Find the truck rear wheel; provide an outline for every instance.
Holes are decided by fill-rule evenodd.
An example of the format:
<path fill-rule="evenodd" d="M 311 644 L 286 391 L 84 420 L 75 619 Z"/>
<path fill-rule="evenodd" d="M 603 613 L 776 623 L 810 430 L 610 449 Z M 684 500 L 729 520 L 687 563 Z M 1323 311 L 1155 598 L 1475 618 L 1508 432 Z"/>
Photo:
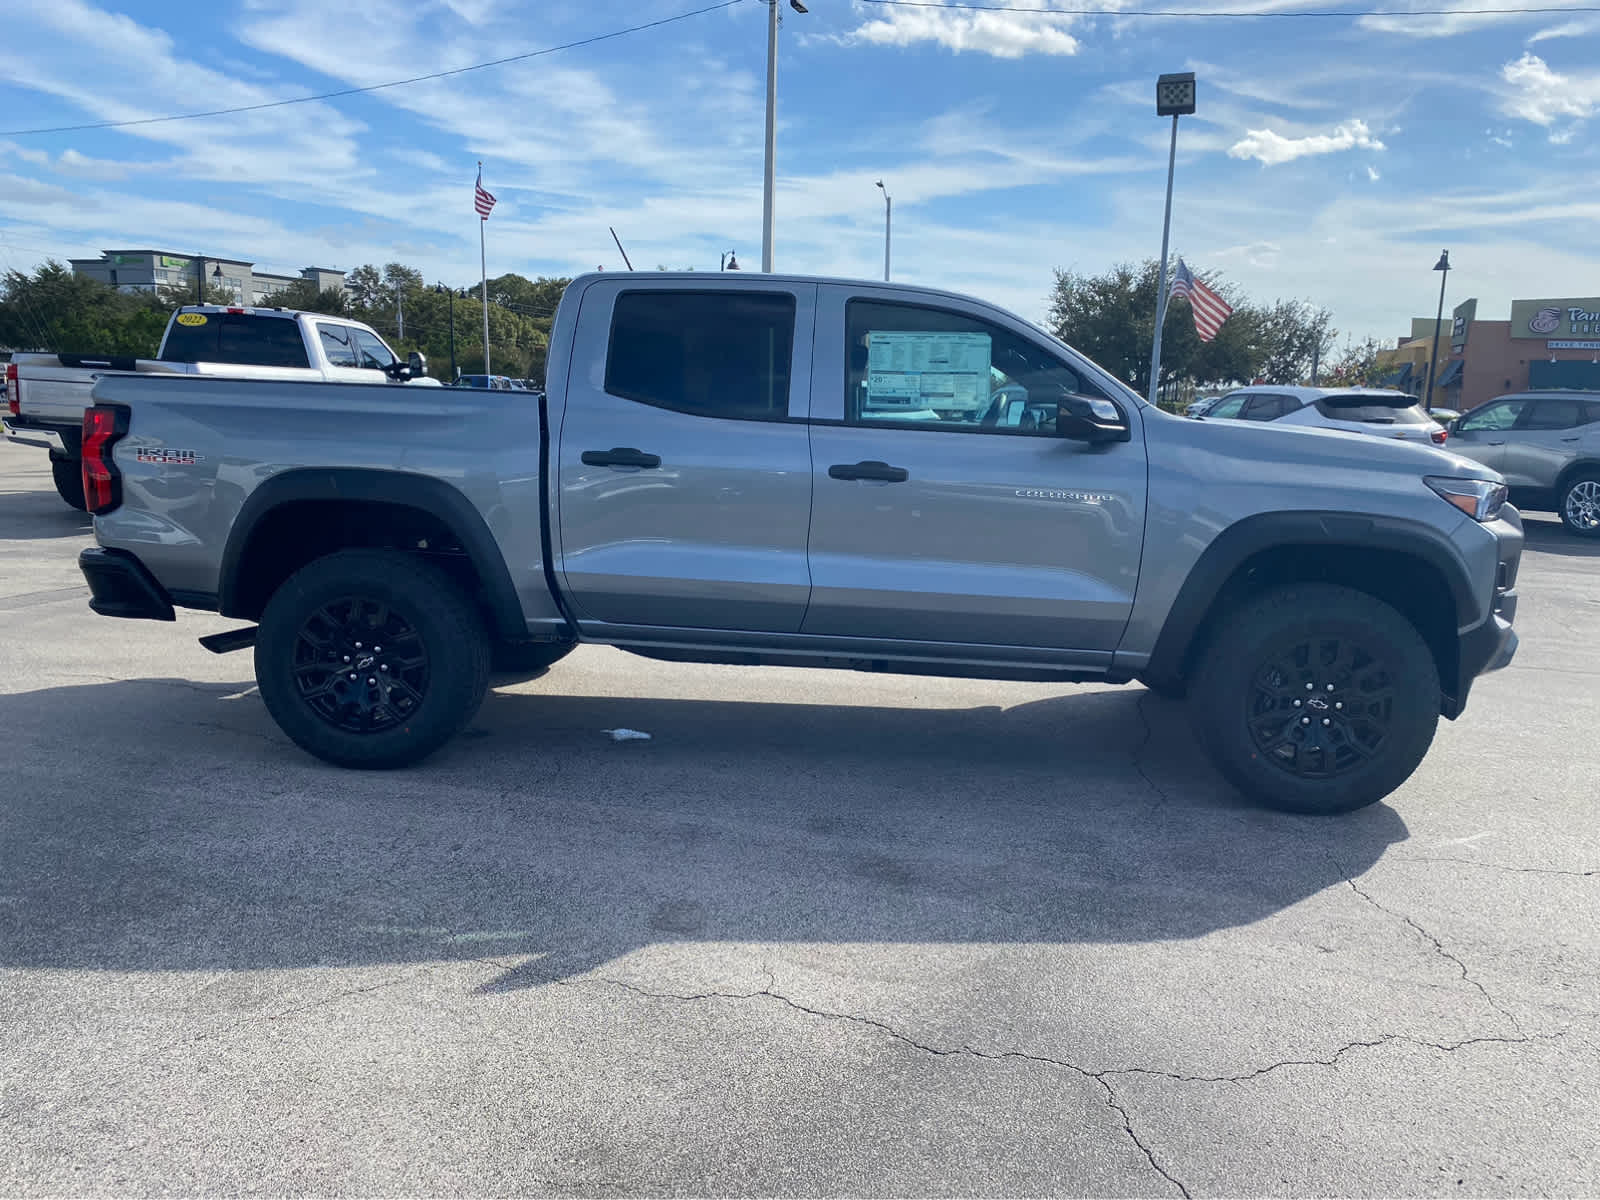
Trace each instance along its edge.
<path fill-rule="evenodd" d="M 1333 814 L 1365 807 L 1385 797 L 1409 777 L 1430 748 L 1439 716 L 1441 692 L 1434 658 L 1417 630 L 1396 610 L 1366 593 L 1325 583 L 1280 586 L 1254 598 L 1225 623 L 1203 653 L 1190 693 L 1193 722 L 1219 770 L 1248 797 L 1270 808 L 1297 813 Z"/>
<path fill-rule="evenodd" d="M 71 507 L 79 511 L 86 511 L 86 501 L 83 482 L 81 463 L 77 461 L 52 455 L 50 460 L 54 485 L 61 499 Z"/>
<path fill-rule="evenodd" d="M 351 549 L 317 559 L 290 577 L 271 597 L 262 616 L 255 646 L 255 674 L 264 703 L 282 730 L 301 748 L 333 765 L 373 769 L 405 766 L 423 759 L 459 732 L 477 711 L 486 689 L 490 665 L 489 640 L 479 613 L 450 576 L 424 559 L 393 552 Z"/>

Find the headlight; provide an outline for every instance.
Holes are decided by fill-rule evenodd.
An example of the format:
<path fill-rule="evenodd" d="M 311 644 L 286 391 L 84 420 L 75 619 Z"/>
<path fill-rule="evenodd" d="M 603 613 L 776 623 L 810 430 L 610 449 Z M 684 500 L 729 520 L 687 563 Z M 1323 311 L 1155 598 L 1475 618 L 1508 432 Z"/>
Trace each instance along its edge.
<path fill-rule="evenodd" d="M 1477 521 L 1486 522 L 1496 518 L 1507 499 L 1506 485 L 1485 480 L 1439 477 L 1425 477 L 1424 482 L 1440 497 Z"/>

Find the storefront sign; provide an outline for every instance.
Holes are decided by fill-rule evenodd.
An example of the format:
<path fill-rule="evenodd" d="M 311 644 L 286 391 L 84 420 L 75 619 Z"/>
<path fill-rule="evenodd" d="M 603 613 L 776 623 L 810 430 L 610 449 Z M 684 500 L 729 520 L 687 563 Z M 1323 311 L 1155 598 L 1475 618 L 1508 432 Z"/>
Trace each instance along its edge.
<path fill-rule="evenodd" d="M 1546 344 L 1546 348 L 1552 350 L 1562 349 L 1567 350 L 1577 350 L 1600 351 L 1600 341 L 1549 340 Z"/>
<path fill-rule="evenodd" d="M 1511 317 L 1511 337 L 1516 338 L 1567 338 L 1600 335 L 1600 297 L 1574 299 L 1526 300 L 1513 302 Z"/>
<path fill-rule="evenodd" d="M 1459 304 L 1453 311 L 1453 319 L 1451 333 L 1451 343 L 1452 351 L 1459 352 L 1466 342 L 1470 325 L 1475 320 L 1477 301 L 1474 297 Z"/>

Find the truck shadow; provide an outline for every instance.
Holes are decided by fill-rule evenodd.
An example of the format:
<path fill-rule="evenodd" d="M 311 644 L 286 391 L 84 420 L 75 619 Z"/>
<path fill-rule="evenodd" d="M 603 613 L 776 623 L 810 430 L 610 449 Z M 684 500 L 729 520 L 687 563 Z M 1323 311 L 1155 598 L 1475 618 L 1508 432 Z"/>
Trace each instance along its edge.
<path fill-rule="evenodd" d="M 54 688 L 0 698 L 12 784 L 0 809 L 0 967 L 130 970 L 236 970 L 479 959 L 504 969 L 486 991 L 561 981 L 657 943 L 1120 943 L 1191 938 L 1264 919 L 1367 868 L 1408 831 L 1394 810 L 1382 805 L 1336 820 L 1302 820 L 1245 807 L 1211 772 L 1191 741 L 1180 709 L 1137 689 L 1078 689 L 1008 708 L 943 709 L 558 695 L 559 672 L 537 688 L 493 693 L 468 733 L 423 766 L 405 772 L 343 773 L 310 760 L 278 734 L 250 687 L 150 679 Z M 93 730 L 92 753 L 62 753 L 62 729 Z M 615 743 L 603 730 L 648 730 L 652 740 Z"/>

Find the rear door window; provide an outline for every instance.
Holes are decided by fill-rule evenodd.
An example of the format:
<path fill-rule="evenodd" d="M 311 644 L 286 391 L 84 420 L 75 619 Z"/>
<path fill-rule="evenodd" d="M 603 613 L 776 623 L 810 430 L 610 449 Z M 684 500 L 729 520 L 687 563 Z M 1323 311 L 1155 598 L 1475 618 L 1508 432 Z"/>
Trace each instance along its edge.
<path fill-rule="evenodd" d="M 1577 398 L 1554 398 L 1537 400 L 1517 428 L 1529 430 L 1561 430 L 1573 428 L 1582 423 L 1584 406 Z"/>
<path fill-rule="evenodd" d="M 355 368 L 358 364 L 357 353 L 350 336 L 351 330 L 347 327 L 318 322 L 317 327 L 322 350 L 330 366 L 345 368 Z"/>
<path fill-rule="evenodd" d="M 1285 408 L 1283 398 L 1273 394 L 1260 394 L 1252 396 L 1244 406 L 1240 415 L 1243 420 L 1264 421 L 1272 421 L 1283 415 Z"/>
<path fill-rule="evenodd" d="M 782 420 L 787 416 L 796 303 L 792 295 L 745 292 L 705 292 L 653 289 L 619 294 L 615 303 L 606 364 L 605 391 L 628 400 L 700 416 L 752 420 Z"/>

